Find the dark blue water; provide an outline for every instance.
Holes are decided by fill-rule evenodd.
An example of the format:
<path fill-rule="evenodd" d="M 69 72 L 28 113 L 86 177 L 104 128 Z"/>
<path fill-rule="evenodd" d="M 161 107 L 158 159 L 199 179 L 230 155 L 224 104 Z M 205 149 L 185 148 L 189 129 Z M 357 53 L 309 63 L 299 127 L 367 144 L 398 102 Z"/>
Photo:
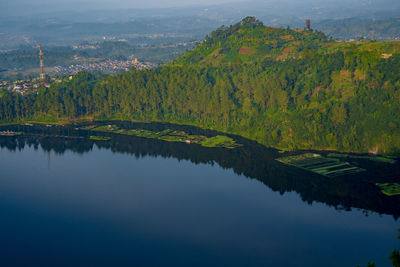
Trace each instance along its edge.
<path fill-rule="evenodd" d="M 122 139 L 112 146 L 105 143 L 91 144 L 89 149 L 82 149 L 88 141 L 72 141 L 60 138 L 36 139 L 25 140 L 7 137 L 3 137 L 0 152 L 1 177 L 0 182 L 0 265 L 5 266 L 110 266 L 123 265 L 192 266 L 196 265 L 243 266 L 365 266 L 368 261 L 375 261 L 378 266 L 391 266 L 388 257 L 392 249 L 398 248 L 397 230 L 400 226 L 394 215 L 372 210 L 367 212 L 354 208 L 349 211 L 341 210 L 316 196 L 314 201 L 302 200 L 313 195 L 299 192 L 288 190 L 282 194 L 272 189 L 260 180 L 247 177 L 232 168 L 227 167 L 235 156 L 240 157 L 240 150 L 227 152 L 221 150 L 213 150 L 223 158 L 206 160 L 210 149 L 195 149 L 186 156 L 180 156 L 189 145 L 168 143 L 166 148 L 162 143 L 139 139 L 124 143 Z M 276 169 L 278 180 L 280 171 L 283 177 L 288 174 L 284 170 Z M 142 146 L 148 141 L 148 154 Z M 218 162 L 228 162 L 223 169 Z M 317 194 L 327 195 L 331 193 L 324 191 Z M 57 143 L 65 144 L 62 150 Z M 298 179 L 306 179 L 300 173 Z M 287 183 L 284 177 L 282 183 Z"/>

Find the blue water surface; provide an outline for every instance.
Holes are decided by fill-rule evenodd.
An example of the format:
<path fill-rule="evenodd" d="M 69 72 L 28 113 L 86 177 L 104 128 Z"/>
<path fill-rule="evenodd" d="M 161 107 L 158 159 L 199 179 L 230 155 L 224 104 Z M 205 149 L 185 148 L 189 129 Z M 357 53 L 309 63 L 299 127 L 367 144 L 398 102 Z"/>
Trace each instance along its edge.
<path fill-rule="evenodd" d="M 228 266 L 326 266 L 366 266 L 367 261 L 375 261 L 379 267 L 391 266 L 388 257 L 391 250 L 398 247 L 397 232 L 400 223 L 389 215 L 380 215 L 372 211 L 367 217 L 361 210 L 341 211 L 320 202 L 307 203 L 295 192 L 278 193 L 273 191 L 258 180 L 248 178 L 211 162 L 197 164 L 190 161 L 157 155 L 139 156 L 114 151 L 96 146 L 86 153 L 46 151 L 40 146 L 29 146 L 13 151 L 2 147 L 0 151 L 0 241 L 0 266 Z"/>

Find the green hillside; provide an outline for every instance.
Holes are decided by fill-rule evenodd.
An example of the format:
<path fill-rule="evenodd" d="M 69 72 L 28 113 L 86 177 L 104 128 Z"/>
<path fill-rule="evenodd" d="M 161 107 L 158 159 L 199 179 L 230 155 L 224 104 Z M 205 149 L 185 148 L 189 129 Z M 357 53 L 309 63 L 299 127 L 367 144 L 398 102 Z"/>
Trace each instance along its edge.
<path fill-rule="evenodd" d="M 324 34 L 316 32 L 300 30 L 295 30 L 266 27 L 259 21 L 252 17 L 247 17 L 240 22 L 229 27 L 223 26 L 210 34 L 201 45 L 192 51 L 190 51 L 174 62 L 177 64 L 197 64 L 217 66 L 224 63 L 260 61 L 264 59 L 287 60 L 301 57 L 302 52 L 312 49 L 319 49 L 331 42 Z"/>
<path fill-rule="evenodd" d="M 254 18 L 249 17 L 232 26 L 220 28 L 210 34 L 203 43 L 168 65 L 152 70 L 139 71 L 134 69 L 130 72 L 98 78 L 88 73 L 80 73 L 71 80 L 52 85 L 49 89 L 41 88 L 39 94 L 22 97 L 7 92 L 0 99 L 0 120 L 4 122 L 34 120 L 69 120 L 82 117 L 109 118 L 128 120 L 162 121 L 195 125 L 241 135 L 266 145 L 286 149 L 329 149 L 343 151 L 383 153 L 400 153 L 400 42 L 365 42 L 356 43 L 334 42 L 322 33 L 301 30 L 275 29 L 264 26 Z"/>
<path fill-rule="evenodd" d="M 240 22 L 229 27 L 223 26 L 210 34 L 203 43 L 193 50 L 188 52 L 173 63 L 178 64 L 196 64 L 216 66 L 227 63 L 240 62 L 244 63 L 248 62 L 261 61 L 267 59 L 273 59 L 277 61 L 284 61 L 292 59 L 303 59 L 308 56 L 308 52 L 315 51 L 319 54 L 328 54 L 340 51 L 345 53 L 354 52 L 358 53 L 362 52 L 372 53 L 369 55 L 379 58 L 384 53 L 390 54 L 400 51 L 400 42 L 336 42 L 321 32 L 295 29 L 297 30 L 267 27 L 253 17 L 247 17 Z"/>

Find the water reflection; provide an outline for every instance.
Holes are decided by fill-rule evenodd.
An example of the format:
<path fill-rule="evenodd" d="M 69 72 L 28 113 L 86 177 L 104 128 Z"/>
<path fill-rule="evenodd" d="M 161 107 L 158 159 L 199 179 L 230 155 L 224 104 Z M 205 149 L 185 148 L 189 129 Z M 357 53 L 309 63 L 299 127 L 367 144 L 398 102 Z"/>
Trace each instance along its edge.
<path fill-rule="evenodd" d="M 170 142 L 115 134 L 106 134 L 112 137 L 110 141 L 97 141 L 89 140 L 90 132 L 83 130 L 77 130 L 76 127 L 15 126 L 6 128 L 25 133 L 20 136 L 8 137 L 0 136 L 0 147 L 11 151 L 22 150 L 27 146 L 37 149 L 40 147 L 48 153 L 48 165 L 51 161 L 50 152 L 62 154 L 69 150 L 81 154 L 91 151 L 95 145 L 100 148 L 108 149 L 116 153 L 124 153 L 132 155 L 138 158 L 149 156 L 160 156 L 164 158 L 175 158 L 179 160 L 187 160 L 196 164 L 217 164 L 226 169 L 231 169 L 236 173 L 261 182 L 273 190 L 282 193 L 294 191 L 298 193 L 304 202 L 311 204 L 315 201 L 324 203 L 337 209 L 349 210 L 356 208 L 364 210 L 366 216 L 370 210 L 382 214 L 390 214 L 397 219 L 400 215 L 400 197 L 396 196 L 391 197 L 383 195 L 374 184 L 382 178 L 386 181 L 397 181 L 400 177 L 400 163 L 390 164 L 360 159 L 356 160 L 352 163 L 368 170 L 356 175 L 328 178 L 312 173 L 283 165 L 275 160 L 279 155 L 278 151 L 270 149 L 249 140 L 238 137 L 234 138 L 244 146 L 235 149 L 215 148 L 206 148 L 199 145 Z M 215 134 L 215 132 L 200 129 L 194 127 L 164 124 L 159 123 L 145 124 L 119 122 L 118 125 L 123 128 L 141 128 L 156 131 L 172 128 L 194 134 L 210 136 Z"/>

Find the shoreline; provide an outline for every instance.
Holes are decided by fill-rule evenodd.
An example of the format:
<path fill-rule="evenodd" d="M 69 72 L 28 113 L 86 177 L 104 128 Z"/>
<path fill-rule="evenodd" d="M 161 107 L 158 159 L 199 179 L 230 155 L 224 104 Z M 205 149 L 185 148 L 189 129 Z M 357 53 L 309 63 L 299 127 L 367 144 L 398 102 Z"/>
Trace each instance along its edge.
<path fill-rule="evenodd" d="M 373 157 L 377 157 L 381 156 L 393 159 L 399 159 L 400 155 L 394 154 L 376 153 L 376 154 L 365 151 L 352 151 L 340 150 L 333 148 L 323 148 L 319 147 L 315 148 L 311 148 L 299 147 L 294 149 L 290 149 L 286 147 L 274 146 L 269 146 L 249 137 L 244 136 L 236 133 L 229 132 L 219 128 L 208 128 L 190 123 L 185 123 L 174 121 L 173 122 L 158 120 L 137 120 L 133 119 L 113 118 L 99 118 L 91 117 L 89 120 L 86 116 L 85 118 L 78 119 L 68 119 L 56 121 L 51 121 L 29 120 L 20 121 L 3 123 L 0 122 L 0 127 L 9 126 L 18 126 L 16 125 L 25 126 L 43 125 L 45 126 L 49 125 L 54 126 L 71 126 L 75 124 L 91 123 L 118 122 L 143 123 L 151 124 L 152 123 L 161 123 L 182 126 L 188 126 L 198 128 L 204 130 L 215 131 L 224 134 L 238 137 L 253 141 L 266 148 L 273 149 L 277 150 L 282 155 L 288 154 L 296 152 L 311 152 L 338 153 L 360 155 L 367 155 Z"/>

